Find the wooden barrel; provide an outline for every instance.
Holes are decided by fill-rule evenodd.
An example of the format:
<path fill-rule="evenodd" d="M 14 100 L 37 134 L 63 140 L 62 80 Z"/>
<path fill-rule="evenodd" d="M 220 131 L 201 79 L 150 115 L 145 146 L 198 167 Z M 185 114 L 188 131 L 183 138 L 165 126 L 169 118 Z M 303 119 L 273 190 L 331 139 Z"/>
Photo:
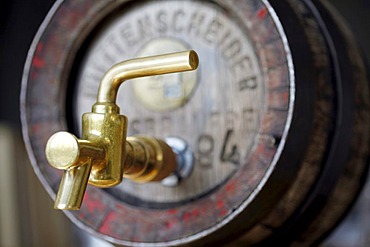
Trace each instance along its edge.
<path fill-rule="evenodd" d="M 177 181 L 169 187 L 167 183 L 139 184 L 126 180 L 117 187 L 103 190 L 89 186 L 80 211 L 65 213 L 76 224 L 87 231 L 116 244 L 131 246 L 201 246 L 219 244 L 230 246 L 267 245 L 271 244 L 304 245 L 316 244 L 324 238 L 344 216 L 356 197 L 366 177 L 369 151 L 370 104 L 369 85 L 364 61 L 355 40 L 334 9 L 325 2 L 292 0 L 126 1 L 65 0 L 56 2 L 41 26 L 30 49 L 24 72 L 21 100 L 21 113 L 24 137 L 30 158 L 36 173 L 51 196 L 55 196 L 62 175 L 48 165 L 44 152 L 46 141 L 56 131 L 65 130 L 80 134 L 82 113 L 91 111 L 102 75 L 113 64 L 130 58 L 193 49 L 200 55 L 200 68 L 195 72 L 145 78 L 129 82 L 121 87 L 117 100 L 123 114 L 129 118 L 129 135 L 144 134 L 164 139 L 181 140 L 183 147 L 193 158 L 192 171 L 175 174 Z"/>

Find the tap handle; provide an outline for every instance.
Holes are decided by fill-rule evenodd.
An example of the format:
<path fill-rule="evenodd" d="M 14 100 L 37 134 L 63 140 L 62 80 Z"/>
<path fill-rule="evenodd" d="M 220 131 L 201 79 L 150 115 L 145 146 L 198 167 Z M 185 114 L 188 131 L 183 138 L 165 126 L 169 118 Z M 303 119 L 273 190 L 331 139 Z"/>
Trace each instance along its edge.
<path fill-rule="evenodd" d="M 60 183 L 60 187 L 57 194 L 54 205 L 54 209 L 69 210 L 79 210 L 82 204 L 83 198 L 87 185 L 91 169 L 91 160 L 89 160 L 83 163 L 82 163 L 77 167 L 65 170 Z"/>
<path fill-rule="evenodd" d="M 65 170 L 63 175 L 55 202 L 54 208 L 59 209 L 78 210 L 81 205 L 88 181 L 92 165 L 92 160 L 98 160 L 104 157 L 104 150 L 91 144 L 89 141 L 77 139 L 75 136 L 67 132 L 59 132 L 51 136 L 46 145 L 46 156 L 51 166 L 52 166 L 58 169 Z"/>

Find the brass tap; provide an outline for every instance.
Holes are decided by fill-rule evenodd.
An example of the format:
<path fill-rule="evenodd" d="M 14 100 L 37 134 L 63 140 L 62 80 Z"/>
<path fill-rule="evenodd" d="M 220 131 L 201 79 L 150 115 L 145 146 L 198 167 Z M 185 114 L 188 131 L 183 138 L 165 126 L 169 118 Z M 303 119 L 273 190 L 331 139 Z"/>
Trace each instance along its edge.
<path fill-rule="evenodd" d="M 119 86 L 126 80 L 135 78 L 179 72 L 194 70 L 198 67 L 198 57 L 195 51 L 182 52 L 129 60 L 117 64 L 107 71 L 100 84 L 97 101 L 92 108 L 92 112 L 84 114 L 82 118 L 82 135 L 81 140 L 67 132 L 59 132 L 50 137 L 46 146 L 46 157 L 52 167 L 64 170 L 64 172 L 56 198 L 54 207 L 57 209 L 78 210 L 81 206 L 87 183 L 102 188 L 112 187 L 120 183 L 124 177 L 139 182 L 159 181 L 171 174 L 176 169 L 176 157 L 173 151 L 164 141 L 149 137 L 139 136 L 126 138 L 128 121 L 127 117 L 119 114 L 119 108 L 116 104 L 116 97 Z"/>

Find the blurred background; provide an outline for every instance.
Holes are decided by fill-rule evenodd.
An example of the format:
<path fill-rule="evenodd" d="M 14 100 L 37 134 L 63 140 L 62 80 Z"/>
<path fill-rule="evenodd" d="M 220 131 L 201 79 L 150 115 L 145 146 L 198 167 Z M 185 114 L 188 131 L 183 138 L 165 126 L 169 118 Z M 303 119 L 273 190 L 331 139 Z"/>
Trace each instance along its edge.
<path fill-rule="evenodd" d="M 53 203 L 34 174 L 25 152 L 21 136 L 21 127 L 19 113 L 19 94 L 23 67 L 28 49 L 39 26 L 54 2 L 53 0 L 0 0 L 0 168 L 0 247 L 39 246 L 112 246 L 100 240 L 91 237 L 74 226 L 61 212 L 52 209 Z M 323 244 L 323 246 L 370 246 L 370 182 L 365 187 L 359 199 L 348 217 Z M 370 59 L 370 0 L 330 0 L 345 18 L 359 41 L 368 59 Z"/>

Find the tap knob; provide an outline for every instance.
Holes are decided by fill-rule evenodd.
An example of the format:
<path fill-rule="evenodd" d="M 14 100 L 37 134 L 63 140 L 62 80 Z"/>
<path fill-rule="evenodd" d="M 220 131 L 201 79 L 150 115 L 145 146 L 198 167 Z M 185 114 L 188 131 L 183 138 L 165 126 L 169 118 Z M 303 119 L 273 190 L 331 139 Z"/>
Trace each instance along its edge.
<path fill-rule="evenodd" d="M 74 210 L 79 208 L 82 202 L 82 200 L 88 181 L 91 168 L 93 163 L 98 163 L 104 161 L 105 153 L 104 149 L 86 140 L 79 140 L 73 135 L 67 132 L 59 132 L 51 136 L 46 146 L 46 155 L 50 165 L 58 169 L 65 170 L 62 179 L 60 187 L 65 189 L 59 189 L 55 202 L 55 208 L 60 209 L 65 209 Z"/>

